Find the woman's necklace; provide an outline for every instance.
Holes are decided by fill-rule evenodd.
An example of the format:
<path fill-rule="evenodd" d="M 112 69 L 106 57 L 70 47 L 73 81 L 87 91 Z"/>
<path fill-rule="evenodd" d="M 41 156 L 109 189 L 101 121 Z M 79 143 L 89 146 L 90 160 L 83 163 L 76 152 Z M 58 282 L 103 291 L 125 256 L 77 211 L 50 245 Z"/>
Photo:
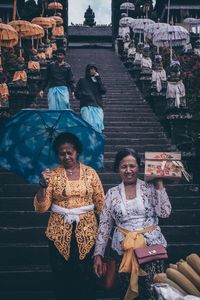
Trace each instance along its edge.
<path fill-rule="evenodd" d="M 76 163 L 73 168 L 69 169 L 65 168 L 67 169 L 65 169 L 66 171 L 69 175 L 73 175 L 73 174 L 75 171 L 78 165 L 78 163 Z"/>

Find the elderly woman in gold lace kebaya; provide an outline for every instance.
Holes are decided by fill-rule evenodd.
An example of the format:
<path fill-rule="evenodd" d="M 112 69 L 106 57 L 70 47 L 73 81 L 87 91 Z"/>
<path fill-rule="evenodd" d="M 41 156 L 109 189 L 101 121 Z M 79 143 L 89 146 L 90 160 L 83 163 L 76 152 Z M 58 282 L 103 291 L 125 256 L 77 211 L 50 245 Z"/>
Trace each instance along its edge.
<path fill-rule="evenodd" d="M 51 207 L 51 212 L 46 233 L 49 240 L 50 258 L 53 274 L 53 283 L 58 300 L 95 300 L 95 280 L 92 268 L 92 256 L 97 233 L 97 222 L 95 213 L 99 214 L 103 206 L 104 196 L 103 188 L 100 180 L 95 170 L 83 164 L 78 161 L 78 156 L 81 152 L 82 146 L 78 138 L 74 135 L 70 133 L 63 133 L 55 138 L 53 145 L 53 149 L 62 163 L 53 170 L 46 169 L 43 173 L 38 192 L 35 197 L 34 202 L 35 210 L 41 212 L 45 212 Z"/>

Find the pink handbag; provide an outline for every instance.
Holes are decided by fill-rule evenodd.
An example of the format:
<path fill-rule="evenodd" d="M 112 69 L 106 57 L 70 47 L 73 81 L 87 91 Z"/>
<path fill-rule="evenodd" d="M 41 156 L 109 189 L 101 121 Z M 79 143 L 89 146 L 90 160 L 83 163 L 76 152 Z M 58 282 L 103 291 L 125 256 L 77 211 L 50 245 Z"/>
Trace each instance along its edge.
<path fill-rule="evenodd" d="M 141 248 L 139 248 L 135 249 L 135 255 L 138 261 L 138 265 L 150 262 L 155 260 L 166 259 L 168 258 L 167 252 L 166 248 L 163 245 L 157 244 L 149 246 L 148 246 Z"/>

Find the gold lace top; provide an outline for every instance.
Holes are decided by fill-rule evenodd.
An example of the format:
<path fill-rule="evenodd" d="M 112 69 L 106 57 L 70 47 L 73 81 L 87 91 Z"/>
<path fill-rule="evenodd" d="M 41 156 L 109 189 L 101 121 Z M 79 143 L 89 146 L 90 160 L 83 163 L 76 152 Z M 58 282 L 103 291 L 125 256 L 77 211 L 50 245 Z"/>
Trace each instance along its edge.
<path fill-rule="evenodd" d="M 34 201 L 35 210 L 41 212 L 45 212 L 50 208 L 52 203 L 54 203 L 62 207 L 69 209 L 76 208 L 93 204 L 95 205 L 96 213 L 99 214 L 102 209 L 104 198 L 104 191 L 100 180 L 95 170 L 83 164 L 80 164 L 80 176 L 79 180 L 70 181 L 67 176 L 64 167 L 61 165 L 53 170 L 46 192 L 46 201 L 41 203 L 37 202 L 37 196 L 35 196 Z M 72 224 L 64 223 L 64 216 L 53 212 L 51 212 L 46 233 L 47 237 L 52 240 L 59 251 L 67 261 L 70 255 L 70 245 L 72 233 Z M 95 243 L 97 232 L 97 223 L 94 210 L 88 212 L 80 215 L 80 221 L 76 226 L 75 233 L 79 250 L 79 256 L 82 261 Z"/>

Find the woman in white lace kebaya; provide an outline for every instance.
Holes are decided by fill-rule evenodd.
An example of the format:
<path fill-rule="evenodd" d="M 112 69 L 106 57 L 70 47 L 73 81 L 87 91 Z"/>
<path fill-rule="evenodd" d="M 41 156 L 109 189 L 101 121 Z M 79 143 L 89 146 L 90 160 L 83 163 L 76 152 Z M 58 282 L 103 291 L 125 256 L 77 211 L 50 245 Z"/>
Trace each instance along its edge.
<path fill-rule="evenodd" d="M 120 291 L 120 299 L 130 300 L 135 299 L 148 300 L 155 299 L 151 288 L 151 284 L 155 273 L 159 273 L 164 271 L 164 264 L 163 260 L 158 260 L 143 264 L 141 270 L 138 265 L 134 253 L 134 249 L 139 248 L 144 245 L 162 244 L 165 248 L 167 244 L 158 224 L 158 218 L 166 218 L 170 215 L 171 207 L 168 196 L 164 187 L 162 179 L 157 180 L 153 183 L 146 183 L 138 178 L 140 159 L 137 153 L 132 149 L 125 148 L 118 152 L 115 159 L 114 169 L 119 172 L 122 181 L 119 185 L 108 190 L 102 212 L 100 216 L 100 221 L 94 256 L 94 271 L 98 277 L 102 276 L 103 269 L 102 262 L 104 255 L 106 246 L 113 228 L 115 225 L 112 241 L 112 250 L 119 266 L 118 275 Z"/>

